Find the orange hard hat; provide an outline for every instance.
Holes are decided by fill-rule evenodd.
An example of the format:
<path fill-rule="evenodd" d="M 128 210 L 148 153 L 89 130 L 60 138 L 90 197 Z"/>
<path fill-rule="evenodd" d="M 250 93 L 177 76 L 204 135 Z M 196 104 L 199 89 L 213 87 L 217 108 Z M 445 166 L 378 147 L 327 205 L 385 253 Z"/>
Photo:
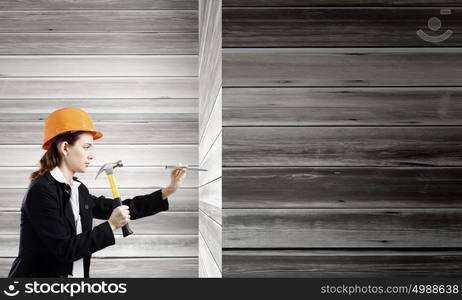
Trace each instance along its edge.
<path fill-rule="evenodd" d="M 44 131 L 44 136 L 42 144 L 42 149 L 48 150 L 53 138 L 63 133 L 73 131 L 86 131 L 92 133 L 95 140 L 100 138 L 103 136 L 102 132 L 96 130 L 89 114 L 83 110 L 75 107 L 67 107 L 65 108 L 59 109 L 51 113 L 48 117 L 45 122 Z"/>

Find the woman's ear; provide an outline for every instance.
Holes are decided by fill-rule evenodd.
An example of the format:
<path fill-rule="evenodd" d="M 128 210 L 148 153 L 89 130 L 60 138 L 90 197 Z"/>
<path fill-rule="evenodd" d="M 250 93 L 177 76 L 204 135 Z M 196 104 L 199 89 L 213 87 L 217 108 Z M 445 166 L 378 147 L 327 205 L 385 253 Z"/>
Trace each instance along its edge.
<path fill-rule="evenodd" d="M 59 152 L 64 156 L 68 156 L 69 154 L 69 146 L 68 142 L 64 141 L 63 141 L 59 143 L 58 148 Z"/>

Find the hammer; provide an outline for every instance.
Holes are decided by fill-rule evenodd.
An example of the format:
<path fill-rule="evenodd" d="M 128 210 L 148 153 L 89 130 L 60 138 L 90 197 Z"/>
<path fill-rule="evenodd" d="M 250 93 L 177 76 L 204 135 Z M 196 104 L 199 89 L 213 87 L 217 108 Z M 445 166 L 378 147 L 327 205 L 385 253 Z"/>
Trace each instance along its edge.
<path fill-rule="evenodd" d="M 122 167 L 123 165 L 121 160 L 120 160 L 115 163 L 110 163 L 110 162 L 103 165 L 98 172 L 95 178 L 95 179 L 104 171 L 106 174 L 109 181 L 114 199 L 116 202 L 117 206 L 121 206 L 122 204 L 117 186 L 116 187 L 115 179 L 113 173 L 113 169 L 117 167 Z M 127 224 L 122 227 L 123 236 L 125 237 L 132 234 L 133 232 L 130 228 L 128 224 Z"/>

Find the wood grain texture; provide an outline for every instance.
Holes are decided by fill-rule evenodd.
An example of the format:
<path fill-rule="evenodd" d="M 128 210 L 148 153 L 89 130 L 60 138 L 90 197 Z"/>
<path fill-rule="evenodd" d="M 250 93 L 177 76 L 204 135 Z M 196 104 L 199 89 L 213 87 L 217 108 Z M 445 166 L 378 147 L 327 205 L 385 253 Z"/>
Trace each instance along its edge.
<path fill-rule="evenodd" d="M 199 31 L 199 64 L 202 65 L 204 64 L 204 59 L 211 55 L 210 51 L 215 50 L 221 51 L 220 47 L 212 45 L 212 41 L 221 45 L 221 0 L 198 0 L 200 6 L 198 15 Z"/>
<path fill-rule="evenodd" d="M 462 162 L 462 132 L 459 127 L 225 127 L 223 131 L 223 166 L 369 166 L 404 166 L 409 165 L 440 166 L 460 166 Z"/>
<path fill-rule="evenodd" d="M 197 257 L 198 253 L 197 249 L 198 245 L 197 239 L 197 235 L 136 235 L 126 238 L 116 235 L 116 244 L 105 248 L 93 254 L 93 257 L 166 257 Z M 18 254 L 19 240 L 19 235 L 2 235 L 0 238 L 0 257 L 14 257 Z"/>
<path fill-rule="evenodd" d="M 462 10 L 457 8 L 452 9 L 450 15 L 440 15 L 440 8 L 411 8 L 407 7 L 397 8 L 362 8 L 358 7 L 340 8 L 275 8 L 271 9 L 247 8 L 223 8 L 223 48 L 242 47 L 383 47 L 427 47 L 462 46 L 462 36 L 460 32 L 462 28 Z M 438 43 L 431 43 L 420 38 L 416 33 L 420 28 L 430 36 L 438 36 L 452 29 L 452 36 Z M 433 31 L 428 28 L 428 22 L 430 17 L 440 17 L 442 25 L 439 31 Z"/>
<path fill-rule="evenodd" d="M 462 71 L 455 62 L 462 62 L 462 52 L 456 48 L 421 48 L 388 48 L 310 49 L 223 49 L 223 87 L 227 87 L 300 86 L 316 86 L 320 87 L 335 86 L 357 87 L 366 86 L 462 86 Z"/>
<path fill-rule="evenodd" d="M 438 277 L 457 277 L 461 275 L 462 251 L 422 251 L 378 250 L 371 251 L 359 250 L 314 250 L 298 251 L 294 250 L 274 251 L 253 251 L 223 251 L 223 277 L 305 277 L 328 278 L 337 277 L 341 278 L 362 277 L 427 277 L 431 276 Z"/>
<path fill-rule="evenodd" d="M 224 236 L 221 235 L 223 230 L 221 226 L 213 221 L 210 217 L 200 210 L 199 211 L 199 231 L 203 238 L 205 243 L 220 271 L 221 271 L 222 267 L 222 240 L 224 240 Z"/>
<path fill-rule="evenodd" d="M 0 57 L 0 64 L 2 67 L 0 73 L 0 77 L 21 77 L 62 76 L 66 77 L 77 76 L 83 77 L 84 76 L 94 77 L 103 76 L 122 76 L 126 77 L 133 76 L 198 76 L 197 63 L 197 55 L 109 55 L 105 56 L 95 55 L 85 55 L 81 56 L 69 55 L 43 56 L 45 55 L 6 55 Z"/>
<path fill-rule="evenodd" d="M 211 117 L 212 110 L 216 103 L 220 101 L 221 97 L 221 81 L 216 83 L 208 88 L 205 86 L 204 82 L 210 82 L 210 79 L 205 80 L 201 79 L 199 85 L 199 90 L 200 89 L 199 93 L 201 98 L 199 109 L 199 118 L 204 121 L 200 123 L 200 127 L 201 133 L 203 133 L 208 123 L 208 121 Z M 213 77 L 216 78 L 217 75 Z M 221 73 L 221 69 L 219 72 Z"/>
<path fill-rule="evenodd" d="M 0 115 L 0 121 L 24 121 L 28 122 L 45 120 L 48 115 L 58 107 L 67 107 L 71 106 L 80 108 L 91 114 L 93 122 L 106 121 L 129 121 L 133 122 L 148 121 L 167 121 L 198 122 L 198 99 L 173 99 L 163 98 L 141 99 L 127 99 L 116 98 L 112 99 L 11 99 L 0 99 L 0 105 L 2 112 Z"/>
<path fill-rule="evenodd" d="M 165 211 L 155 215 L 131 221 L 130 224 L 131 228 L 136 231 L 137 234 L 142 235 L 154 235 L 158 234 L 173 235 L 197 235 L 198 231 L 198 212 L 171 212 Z M 95 220 L 94 225 L 95 226 L 104 222 L 103 220 Z M 117 231 L 116 234 L 121 235 L 122 231 Z M 173 194 L 171 199 L 174 199 Z"/>
<path fill-rule="evenodd" d="M 222 128 L 222 109 L 221 90 L 218 96 L 216 102 L 209 104 L 214 105 L 213 109 L 208 119 L 201 118 L 199 124 L 199 164 L 202 163 L 205 157 L 209 151 L 215 141 L 221 132 Z"/>
<path fill-rule="evenodd" d="M 182 187 L 169 197 L 169 211 L 198 211 L 198 192 L 197 188 L 186 188 Z M 26 192 L 26 189 L 14 188 L 2 188 L 0 191 L 0 211 L 19 211 L 22 200 Z M 124 199 L 132 198 L 138 195 L 145 195 L 153 192 L 152 188 L 148 189 L 132 188 L 128 189 L 122 188 L 118 190 Z M 112 198 L 112 190 L 108 187 L 106 188 L 90 188 L 90 193 L 94 195 L 104 195 L 105 197 Z"/>
<path fill-rule="evenodd" d="M 41 78 L 4 78 L 0 79 L 0 98 L 13 99 L 23 99 L 34 98 L 47 99 L 78 98 L 127 98 L 131 99 L 136 98 L 198 98 L 198 78 L 192 77 L 125 77 L 109 78 L 105 77 L 83 78 L 43 77 Z"/>
<path fill-rule="evenodd" d="M 201 101 L 200 100 L 199 113 L 200 119 L 203 120 L 200 127 L 202 131 L 204 130 L 218 95 L 222 84 L 222 51 L 221 34 L 222 30 L 221 23 L 221 0 L 207 0 L 201 1 L 202 11 L 202 18 L 200 18 L 200 33 L 199 66 L 200 82 L 199 86 Z"/>
<path fill-rule="evenodd" d="M 424 0 L 366 0 L 368 1 L 360 0 L 250 0 L 223 0 L 223 7 L 310 7 L 323 6 L 321 7 L 332 6 L 340 7 L 343 6 L 385 6 L 421 6 L 428 7 L 435 6 L 439 7 L 450 6 L 461 6 L 460 1 L 454 0 L 438 0 L 434 1 Z"/>
<path fill-rule="evenodd" d="M 393 126 L 400 125 L 462 125 L 462 88 L 404 88 L 269 88 L 223 88 L 223 126 L 304 126 L 345 125 L 352 126 L 375 125 Z"/>
<path fill-rule="evenodd" d="M 159 234 L 172 235 L 176 234 L 185 235 L 195 235 L 198 231 L 198 212 L 170 212 L 166 211 L 155 215 L 131 221 L 130 224 L 131 228 L 139 235 L 154 235 Z M 11 234 L 18 235 L 20 230 L 20 212 L 0 212 L 0 234 Z M 93 219 L 93 226 L 96 226 L 106 221 L 104 220 Z M 119 229 L 113 233 L 117 235 L 123 234 Z"/>
<path fill-rule="evenodd" d="M 132 277 L 137 278 L 197 278 L 198 258 L 139 258 L 107 259 L 100 259 L 96 258 L 92 260 L 90 273 L 90 277 L 95 278 L 100 278 L 121 277 L 128 278 Z"/>
<path fill-rule="evenodd" d="M 139 54 L 198 54 L 198 37 L 197 33 L 0 33 L 0 54 L 24 55 L 31 54 L 76 54 L 80 55 L 85 54 L 93 55 L 98 54 L 116 55 L 119 54 L 123 55 L 129 53 L 134 55 Z"/>
<path fill-rule="evenodd" d="M 359 248 L 367 247 L 382 248 L 439 248 L 462 247 L 461 225 L 462 209 L 403 209 L 331 209 L 223 209 L 223 248 L 340 248 L 344 247 Z"/>
<path fill-rule="evenodd" d="M 199 209 L 205 213 L 218 224 L 222 225 L 222 180 L 223 179 L 219 178 L 207 184 L 206 184 L 198 189 L 199 197 L 200 200 L 199 205 Z M 235 188 L 233 186 L 233 191 Z"/>
<path fill-rule="evenodd" d="M 197 165 L 197 161 L 198 149 L 197 145 L 99 145 L 94 143 L 94 157 L 91 162 L 91 166 L 101 166 L 110 161 L 115 161 L 122 160 L 125 167 L 130 166 L 162 166 L 166 164 L 176 164 L 180 162 L 192 166 Z M 46 152 L 41 149 L 41 145 L 0 145 L 0 155 L 3 159 L 0 162 L 0 167 L 12 167 L 21 166 L 28 167 L 37 166 L 41 157 Z"/>
<path fill-rule="evenodd" d="M 154 1 L 150 0 L 133 0 L 129 1 L 119 0 L 0 0 L 0 10 L 50 10 L 97 9 L 111 9 L 115 10 L 128 9 L 141 9 L 145 10 L 150 9 L 189 9 L 198 10 L 198 1 L 184 0 L 158 0 Z"/>
<path fill-rule="evenodd" d="M 222 244 L 221 227 L 216 221 L 221 215 L 221 195 L 217 195 L 218 189 L 209 182 L 221 176 L 221 122 L 222 48 L 221 38 L 222 32 L 222 19 L 221 0 L 199 0 L 199 95 L 198 158 L 199 166 L 208 170 L 208 172 L 199 172 L 199 186 L 203 186 L 199 194 L 199 277 L 221 277 L 221 250 Z"/>
<path fill-rule="evenodd" d="M 198 113 L 199 109 L 198 22 L 198 1 L 184 0 L 134 0 L 129 2 L 117 0 L 16 0 L 0 1 L 0 132 L 5 132 L 4 144 L 0 143 L 0 155 L 5 157 L 0 166 L 0 223 L 4 225 L 0 236 L 0 272 L 6 275 L 19 248 L 20 206 L 28 184 L 27 178 L 43 152 L 40 148 L 43 121 L 51 112 L 61 107 L 76 106 L 90 113 L 98 129 L 104 132 L 104 142 L 97 146 L 97 157 L 86 173 L 77 175 L 83 182 L 88 184 L 91 195 L 113 197 L 104 175 L 100 183 L 93 178 L 102 163 L 123 159 L 125 174 L 116 175 L 123 199 L 154 192 L 170 182 L 170 170 L 155 168 L 167 164 L 183 163 L 198 167 Z M 116 244 L 94 254 L 91 277 L 198 277 L 198 182 L 197 173 L 188 175 L 179 191 L 169 197 L 170 210 L 131 222 L 136 235 L 123 239 L 120 230 L 115 231 Z M 104 221 L 94 219 L 94 226 Z M 15 138 L 12 132 L 19 133 Z"/>
<path fill-rule="evenodd" d="M 94 33 L 99 32 L 145 32 L 168 33 L 196 33 L 198 28 L 197 19 L 197 12 L 192 10 L 183 11 L 179 10 L 124 10 L 72 11 L 51 11 L 0 11 L 0 32 L 5 33 L 21 33 L 72 32 L 81 33 L 90 32 Z"/>
<path fill-rule="evenodd" d="M 198 177 L 199 175 L 199 186 L 202 186 L 222 176 L 222 135 L 220 134 L 205 157 L 203 162 L 199 166 L 209 171 L 205 172 L 199 172 Z"/>
<path fill-rule="evenodd" d="M 222 206 L 223 277 L 353 277 L 458 276 L 461 263 L 460 240 L 461 199 L 460 178 L 461 154 L 459 128 L 462 118 L 460 102 L 460 71 L 454 62 L 460 62 L 461 34 L 454 34 L 442 43 L 429 43 L 419 38 L 416 31 L 420 29 L 433 36 L 462 27 L 460 3 L 445 1 L 341 0 L 335 1 L 294 0 L 223 0 L 223 45 L 222 136 L 223 143 Z M 430 17 L 440 17 L 443 26 L 435 32 L 427 28 Z M 439 8 L 451 7 L 451 14 L 443 14 Z"/>
<path fill-rule="evenodd" d="M 95 122 L 95 127 L 104 133 L 104 137 L 96 142 L 99 144 L 113 145 L 117 144 L 119 145 L 168 144 L 197 144 L 198 129 L 197 128 L 197 122 L 143 122 L 139 123 L 129 122 Z M 0 145 L 42 144 L 43 122 L 0 122 Z M 130 131 L 130 135 L 125 134 Z"/>
<path fill-rule="evenodd" d="M 207 272 L 206 272 L 203 260 L 201 260 L 201 255 L 199 252 L 199 257 L 198 274 L 199 278 L 206 277 L 207 277 Z M 199 250 L 201 250 L 200 246 L 199 245 Z"/>
<path fill-rule="evenodd" d="M 222 276 L 221 272 L 210 251 L 208 247 L 201 234 L 199 234 L 199 264 L 200 268 L 199 273 L 199 277 L 204 278 L 221 278 Z"/>
<path fill-rule="evenodd" d="M 145 189 L 152 188 L 152 193 L 159 188 L 156 187 L 166 187 L 170 182 L 170 170 L 151 167 L 125 167 L 114 172 L 118 188 L 141 188 Z M 0 170 L 0 188 L 26 188 L 29 184 L 29 175 L 38 168 L 24 167 L 2 167 Z M 75 176 L 90 189 L 95 188 L 109 188 L 108 179 L 100 175 L 95 181 L 95 177 L 101 166 L 94 167 L 90 166 L 85 173 L 76 173 Z M 185 177 L 182 183 L 182 187 L 189 188 L 193 188 L 197 187 L 197 172 L 188 172 L 188 176 Z"/>
<path fill-rule="evenodd" d="M 151 278 L 155 277 L 168 278 L 197 278 L 198 258 L 92 258 L 90 269 L 90 278 L 105 278 L 118 277 L 129 278 L 133 277 L 140 278 Z M 6 278 L 13 262 L 14 258 L 0 258 L 0 277 Z"/>
<path fill-rule="evenodd" d="M 462 169 L 458 168 L 414 167 L 410 166 L 402 168 L 334 168 L 330 167 L 314 168 L 306 168 L 298 167 L 290 168 L 282 167 L 274 168 L 268 167 L 224 168 L 222 190 L 223 208 L 370 208 L 462 208 Z"/>

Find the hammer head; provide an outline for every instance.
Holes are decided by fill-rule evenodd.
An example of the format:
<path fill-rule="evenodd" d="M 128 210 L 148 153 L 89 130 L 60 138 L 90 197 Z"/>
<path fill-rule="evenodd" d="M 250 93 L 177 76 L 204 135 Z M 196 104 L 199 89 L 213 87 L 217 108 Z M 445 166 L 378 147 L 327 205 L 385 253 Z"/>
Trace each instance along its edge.
<path fill-rule="evenodd" d="M 113 174 L 113 169 L 117 167 L 122 167 L 123 165 L 121 160 L 120 160 L 115 163 L 111 163 L 111 162 L 105 164 L 101 167 L 96 176 L 95 179 L 104 171 L 107 175 L 112 174 Z"/>

